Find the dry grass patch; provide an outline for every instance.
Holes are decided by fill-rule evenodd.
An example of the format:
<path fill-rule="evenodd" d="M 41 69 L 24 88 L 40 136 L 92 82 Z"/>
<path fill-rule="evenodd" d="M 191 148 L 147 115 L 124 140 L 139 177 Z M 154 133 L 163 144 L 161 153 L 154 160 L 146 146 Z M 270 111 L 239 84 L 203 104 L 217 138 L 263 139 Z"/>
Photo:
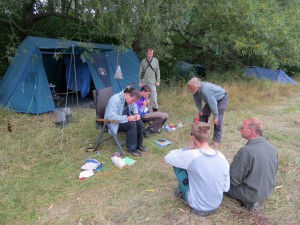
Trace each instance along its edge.
<path fill-rule="evenodd" d="M 152 135 L 150 139 L 145 139 L 145 144 L 149 151 L 132 166 L 119 170 L 112 164 L 110 157 L 118 149 L 111 140 L 102 147 L 100 154 L 85 152 L 85 148 L 95 143 L 98 133 L 95 128 L 95 111 L 91 109 L 82 109 L 72 112 L 75 120 L 63 129 L 56 127 L 54 114 L 45 114 L 37 116 L 13 113 L 6 110 L 0 110 L 0 132 L 1 140 L 0 147 L 1 167 L 0 210 L 1 224 L 150 224 L 187 224 L 297 224 L 299 208 L 299 175 L 300 161 L 299 157 L 300 115 L 300 92 L 299 87 L 286 86 L 272 83 L 246 82 L 222 82 L 219 84 L 229 92 L 230 100 L 225 120 L 224 135 L 221 150 L 230 163 L 237 150 L 246 143 L 240 136 L 239 130 L 242 120 L 248 117 L 255 117 L 262 120 L 265 125 L 265 137 L 271 141 L 277 149 L 280 157 L 280 163 L 277 187 L 267 201 L 264 213 L 252 214 L 242 209 L 237 202 L 225 197 L 217 214 L 204 218 L 193 215 L 187 206 L 173 196 L 177 181 L 171 167 L 164 163 L 163 158 L 169 150 L 186 146 L 190 139 L 189 130 L 193 119 L 198 114 L 191 95 L 187 93 L 185 84 L 180 84 L 176 87 L 159 87 L 159 108 L 170 115 L 169 123 L 182 122 L 184 126 L 173 132 L 163 132 L 158 135 Z M 104 163 L 104 168 L 89 179 L 82 181 L 78 179 L 80 168 L 88 158 L 94 158 Z M 162 148 L 155 145 L 154 141 L 162 136 L 173 141 L 172 145 Z M 8 132 L 7 126 L 9 120 L 12 126 L 12 132 Z"/>

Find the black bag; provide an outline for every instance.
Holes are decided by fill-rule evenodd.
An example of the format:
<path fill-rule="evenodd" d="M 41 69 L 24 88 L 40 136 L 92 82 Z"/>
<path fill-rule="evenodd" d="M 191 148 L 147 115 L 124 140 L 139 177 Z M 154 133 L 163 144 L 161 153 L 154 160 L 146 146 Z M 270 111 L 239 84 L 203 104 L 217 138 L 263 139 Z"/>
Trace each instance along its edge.
<path fill-rule="evenodd" d="M 141 75 L 141 79 L 143 79 L 145 75 L 145 71 L 146 70 L 142 71 Z"/>

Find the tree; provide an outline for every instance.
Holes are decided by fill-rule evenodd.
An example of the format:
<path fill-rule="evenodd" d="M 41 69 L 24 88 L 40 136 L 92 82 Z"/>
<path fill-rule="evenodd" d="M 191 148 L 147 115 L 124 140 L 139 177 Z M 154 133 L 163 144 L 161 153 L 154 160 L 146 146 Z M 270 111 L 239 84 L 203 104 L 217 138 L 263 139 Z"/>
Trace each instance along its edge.
<path fill-rule="evenodd" d="M 179 0 L 172 1 L 166 0 L 149 1 L 133 0 L 129 1 L 117 0 L 98 1 L 96 0 L 50 0 L 46 1 L 38 0 L 23 0 L 21 5 L 17 0 L 14 0 L 1 3 L 0 24 L 12 27 L 11 32 L 22 38 L 29 35 L 38 35 L 50 37 L 59 37 L 70 38 L 82 41 L 92 41 L 104 39 L 111 42 L 134 48 L 138 52 L 150 45 L 162 46 L 164 43 L 169 41 L 170 29 L 178 24 L 182 24 L 182 18 L 191 7 L 195 4 L 195 0 L 187 0 L 184 4 Z"/>
<path fill-rule="evenodd" d="M 12 0 L 0 2 L 0 28 L 4 31 L 0 35 L 1 62 L 5 62 L 12 57 L 16 46 L 27 35 L 70 39 L 79 41 L 115 44 L 131 48 L 139 54 L 148 47 L 154 47 L 156 54 L 163 64 L 178 60 L 183 60 L 193 63 L 199 63 L 213 69 L 226 69 L 238 66 L 256 65 L 274 68 L 300 68 L 299 21 L 300 2 L 296 0 L 285 1 L 281 0 L 268 0 L 264 1 L 256 0 L 170 0 L 72 0 L 21 0 Z"/>
<path fill-rule="evenodd" d="M 300 50 L 299 35 L 299 11 L 300 5 L 299 1 L 289 1 L 285 2 L 272 0 L 267 1 L 253 0 L 240 0 L 230 1 L 226 0 L 212 1 L 199 1 L 200 5 L 194 9 L 192 18 L 186 29 L 175 28 L 176 34 L 173 38 L 174 45 L 186 48 L 193 50 L 193 54 L 188 57 L 188 60 L 194 62 L 198 60 L 214 68 L 227 68 L 232 66 L 257 65 L 273 68 L 289 66 L 293 65 L 300 67 L 299 61 L 300 57 L 299 50 Z"/>

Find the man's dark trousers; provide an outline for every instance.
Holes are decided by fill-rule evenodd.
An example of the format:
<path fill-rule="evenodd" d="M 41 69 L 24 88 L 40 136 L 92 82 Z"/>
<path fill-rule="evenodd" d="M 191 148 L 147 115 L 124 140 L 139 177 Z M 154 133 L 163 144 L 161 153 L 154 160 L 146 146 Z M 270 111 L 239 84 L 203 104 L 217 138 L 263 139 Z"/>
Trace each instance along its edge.
<path fill-rule="evenodd" d="M 214 125 L 214 130 L 213 141 L 216 142 L 220 143 L 222 139 L 222 134 L 223 122 L 225 114 L 225 112 L 228 102 L 228 95 L 229 94 L 225 93 L 225 96 L 217 102 L 218 112 L 219 116 L 218 117 L 218 121 L 219 121 L 218 125 Z M 208 104 L 206 103 L 203 108 L 202 113 L 203 111 L 203 115 L 200 119 L 200 121 L 204 122 L 208 122 L 208 118 L 209 118 L 211 114 L 211 110 Z"/>
<path fill-rule="evenodd" d="M 126 134 L 126 148 L 128 152 L 136 151 L 137 147 L 138 147 L 142 146 L 143 140 L 143 123 L 140 119 L 139 121 L 130 121 L 126 123 L 123 123 L 119 124 L 119 128 L 118 131 L 127 133 Z"/>

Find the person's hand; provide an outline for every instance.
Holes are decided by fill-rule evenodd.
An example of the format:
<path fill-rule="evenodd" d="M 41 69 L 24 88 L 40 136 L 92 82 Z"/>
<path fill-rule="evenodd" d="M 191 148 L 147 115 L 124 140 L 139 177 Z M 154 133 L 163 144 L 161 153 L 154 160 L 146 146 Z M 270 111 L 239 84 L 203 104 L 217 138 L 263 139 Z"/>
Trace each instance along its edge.
<path fill-rule="evenodd" d="M 142 87 L 143 86 L 142 82 L 139 82 L 139 87 Z"/>
<path fill-rule="evenodd" d="M 155 86 L 159 86 L 160 84 L 161 83 L 157 82 L 156 81 Z"/>
<path fill-rule="evenodd" d="M 138 114 L 133 115 L 135 116 L 135 121 L 141 120 L 140 119 L 140 115 Z"/>
<path fill-rule="evenodd" d="M 146 101 L 145 102 L 144 100 L 143 105 L 145 108 L 148 104 L 148 102 Z"/>
<path fill-rule="evenodd" d="M 203 116 L 203 112 L 201 110 L 199 113 L 198 111 L 198 116 L 201 118 Z"/>
<path fill-rule="evenodd" d="M 213 118 L 213 123 L 214 125 L 218 125 L 219 123 L 218 118 Z"/>
<path fill-rule="evenodd" d="M 136 116 L 128 116 L 128 121 L 136 121 Z"/>

